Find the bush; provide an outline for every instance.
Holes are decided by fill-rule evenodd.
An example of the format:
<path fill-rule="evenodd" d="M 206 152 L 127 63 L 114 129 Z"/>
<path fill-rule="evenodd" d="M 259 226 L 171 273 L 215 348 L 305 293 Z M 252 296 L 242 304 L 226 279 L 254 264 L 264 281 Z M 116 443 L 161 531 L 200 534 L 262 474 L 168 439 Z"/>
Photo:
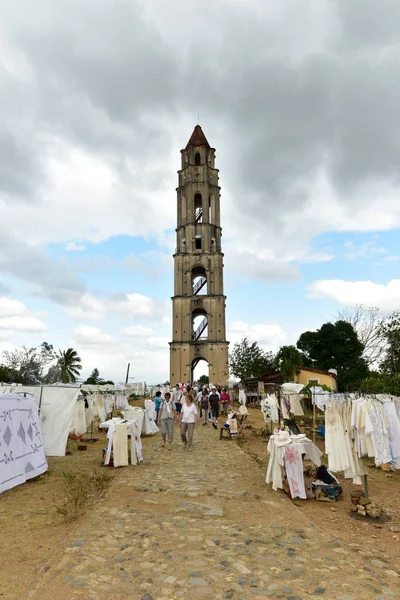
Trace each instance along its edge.
<path fill-rule="evenodd" d="M 60 505 L 55 505 L 57 513 L 61 515 L 67 520 L 72 520 L 76 519 L 85 512 L 90 501 L 96 497 L 101 497 L 108 487 L 113 477 L 110 473 L 102 470 L 94 472 L 92 475 L 82 474 L 77 474 L 69 471 L 63 473 L 63 484 L 62 488 L 64 499 Z"/>
<path fill-rule="evenodd" d="M 400 375 L 389 375 L 381 373 L 372 373 L 369 377 L 364 380 L 361 387 L 361 391 L 365 393 L 377 394 L 382 393 L 387 393 L 396 396 L 400 396 Z"/>

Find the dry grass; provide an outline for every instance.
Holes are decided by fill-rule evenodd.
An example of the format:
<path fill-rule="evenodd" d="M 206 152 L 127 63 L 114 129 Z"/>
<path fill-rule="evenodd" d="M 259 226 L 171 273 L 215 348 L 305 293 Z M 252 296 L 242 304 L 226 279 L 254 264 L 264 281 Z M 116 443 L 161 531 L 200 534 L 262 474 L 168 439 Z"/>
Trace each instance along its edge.
<path fill-rule="evenodd" d="M 65 541 L 80 524 L 85 513 L 96 499 L 104 494 L 110 481 L 120 470 L 101 466 L 102 456 L 102 448 L 106 446 L 108 441 L 104 433 L 97 434 L 99 441 L 89 444 L 86 452 L 78 451 L 76 443 L 70 442 L 68 446 L 70 454 L 64 457 L 52 457 L 48 459 L 49 469 L 46 473 L 0 495 L 0 556 L 7 556 L 8 563 L 13 565 L 12 569 L 1 568 L 0 579 L 0 596 L 12 600 L 19 600 L 24 597 L 25 589 L 46 562 L 62 556 Z M 82 482 L 87 478 L 90 482 L 90 496 L 87 502 L 83 501 L 80 491 L 75 491 L 67 506 L 70 515 L 76 513 L 76 518 L 72 519 L 62 514 L 63 506 L 68 495 L 67 480 L 64 473 L 75 475 L 75 482 Z M 61 506 L 61 512 L 56 509 Z"/>

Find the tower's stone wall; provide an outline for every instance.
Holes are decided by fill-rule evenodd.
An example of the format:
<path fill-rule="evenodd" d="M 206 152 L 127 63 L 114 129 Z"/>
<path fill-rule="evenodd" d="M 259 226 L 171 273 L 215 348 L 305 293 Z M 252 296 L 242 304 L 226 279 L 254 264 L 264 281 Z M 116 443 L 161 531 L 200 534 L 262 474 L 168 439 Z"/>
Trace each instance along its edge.
<path fill-rule="evenodd" d="M 182 166 L 178 174 L 176 248 L 174 256 L 174 295 L 172 299 L 172 341 L 170 345 L 170 384 L 192 380 L 193 365 L 201 358 L 208 362 L 210 381 L 216 384 L 226 385 L 228 377 L 228 343 L 226 339 L 225 310 L 225 300 L 223 285 L 223 256 L 221 248 L 220 203 L 220 188 L 218 182 L 218 171 L 215 167 L 215 150 L 210 147 L 200 127 L 197 125 L 187 146 L 182 152 Z M 194 339 L 193 319 L 197 316 L 207 317 L 207 339 Z M 198 277 L 205 277 L 207 281 L 206 293 L 195 293 L 194 282 Z"/>

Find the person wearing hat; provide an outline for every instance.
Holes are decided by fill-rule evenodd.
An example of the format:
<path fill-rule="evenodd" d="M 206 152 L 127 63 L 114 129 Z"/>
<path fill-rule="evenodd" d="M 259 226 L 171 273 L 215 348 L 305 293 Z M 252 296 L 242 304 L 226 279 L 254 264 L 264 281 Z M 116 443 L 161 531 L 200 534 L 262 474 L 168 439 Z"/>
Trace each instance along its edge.
<path fill-rule="evenodd" d="M 220 400 L 220 398 L 217 392 L 216 387 L 213 387 L 211 393 L 209 397 L 209 402 L 211 410 L 213 421 L 212 425 L 214 429 L 217 429 L 217 420 L 219 416 Z"/>
<path fill-rule="evenodd" d="M 168 444 L 167 449 L 172 450 L 173 433 L 174 429 L 175 409 L 174 403 L 171 399 L 171 395 L 168 391 L 165 394 L 165 399 L 160 405 L 158 416 L 158 425 L 161 429 L 161 433 L 163 440 L 162 447 L 165 447 L 167 435 L 168 435 Z"/>

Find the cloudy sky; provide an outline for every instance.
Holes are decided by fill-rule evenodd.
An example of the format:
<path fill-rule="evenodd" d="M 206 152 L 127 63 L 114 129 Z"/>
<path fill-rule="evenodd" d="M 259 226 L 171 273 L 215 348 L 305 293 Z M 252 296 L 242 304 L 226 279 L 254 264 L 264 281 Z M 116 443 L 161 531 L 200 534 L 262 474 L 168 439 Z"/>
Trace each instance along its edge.
<path fill-rule="evenodd" d="M 122 380 L 129 361 L 134 378 L 154 383 L 168 378 L 176 193 L 181 148 L 185 146 L 198 119 L 216 152 L 220 176 L 227 304 L 228 339 L 233 343 L 246 336 L 269 350 L 296 341 L 300 333 L 333 318 L 344 304 L 364 302 L 388 311 L 400 308 L 399 176 L 400 154 L 400 32 L 400 3 L 396 0 L 302 0 L 277 2 L 262 0 L 39 0 L 0 1 L 0 350 L 48 341 L 58 348 L 75 347 L 82 356 L 85 376 L 96 366 L 104 377 Z"/>

